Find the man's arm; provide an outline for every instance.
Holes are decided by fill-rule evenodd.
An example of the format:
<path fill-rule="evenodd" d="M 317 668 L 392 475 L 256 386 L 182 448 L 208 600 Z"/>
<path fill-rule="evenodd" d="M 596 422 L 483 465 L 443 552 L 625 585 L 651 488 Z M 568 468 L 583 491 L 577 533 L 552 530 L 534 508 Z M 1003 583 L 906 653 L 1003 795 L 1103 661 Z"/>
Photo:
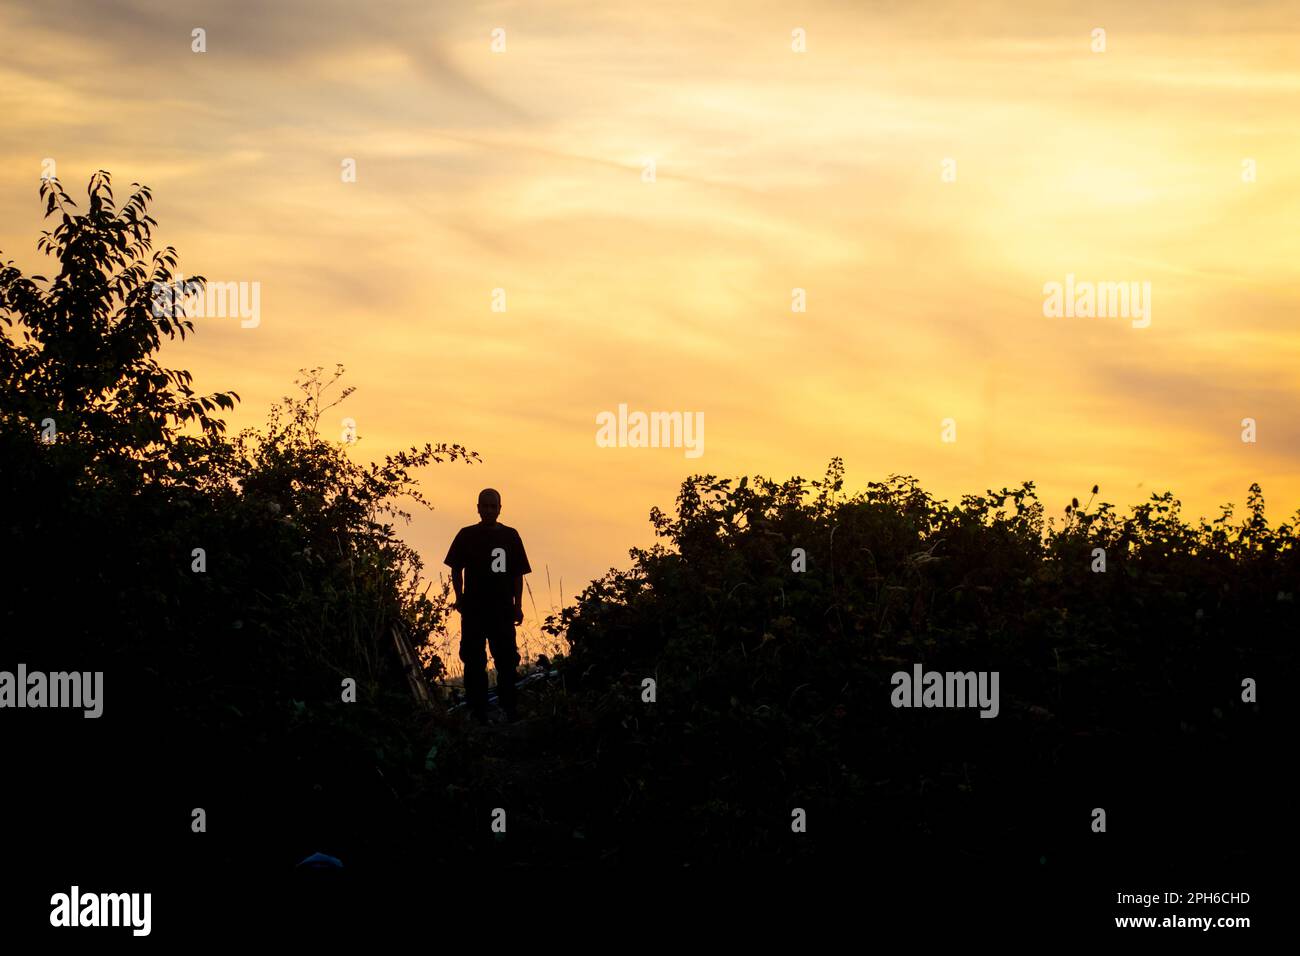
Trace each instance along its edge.
<path fill-rule="evenodd" d="M 462 599 L 463 583 L 463 568 L 453 567 L 451 573 L 451 581 L 455 597 L 455 602 L 454 609 L 459 610 L 459 606 Z"/>
<path fill-rule="evenodd" d="M 451 570 L 451 581 L 455 596 L 454 609 L 459 610 L 459 606 L 462 599 L 463 587 L 464 558 L 462 540 L 462 533 L 458 532 L 453 541 L 444 562 Z"/>
<path fill-rule="evenodd" d="M 515 554 L 512 559 L 512 568 L 515 572 L 512 582 L 513 586 L 514 616 L 516 625 L 521 624 L 523 619 L 522 603 L 523 581 L 523 575 L 532 572 L 520 534 L 515 530 L 514 535 L 514 546 Z"/>

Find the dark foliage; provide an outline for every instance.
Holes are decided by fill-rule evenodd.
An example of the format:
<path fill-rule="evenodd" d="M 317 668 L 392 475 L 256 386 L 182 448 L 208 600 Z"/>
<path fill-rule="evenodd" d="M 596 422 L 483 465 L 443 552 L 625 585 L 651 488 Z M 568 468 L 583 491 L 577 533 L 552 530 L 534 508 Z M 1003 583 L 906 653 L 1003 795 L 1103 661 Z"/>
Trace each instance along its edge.
<path fill-rule="evenodd" d="M 1130 865 L 1144 853 L 1230 865 L 1271 840 L 1267 822 L 1282 816 L 1277 754 L 1290 743 L 1273 715 L 1295 661 L 1297 554 L 1295 524 L 1267 525 L 1260 488 L 1252 486 L 1245 517 L 1186 523 L 1172 495 L 1157 495 L 1122 518 L 1110 504 L 1070 505 L 1063 523 L 1047 522 L 1032 483 L 944 503 L 900 476 L 849 495 L 838 459 L 822 481 L 695 477 L 684 482 L 675 513 L 651 512 L 662 545 L 632 552 L 632 566 L 595 581 L 548 628 L 571 643 L 556 680 L 525 698 L 528 721 L 512 731 L 470 735 L 456 715 L 416 708 L 391 648 L 394 623 L 419 640 L 444 626 L 446 595 L 426 595 L 418 556 L 396 536 L 400 496 L 422 503 L 411 472 L 429 463 L 477 458 L 459 445 L 429 445 L 362 467 L 318 430 L 338 376 L 307 369 L 299 394 L 273 409 L 267 427 L 230 438 L 217 414 L 239 398 L 232 392 L 197 396 L 188 374 L 156 363 L 161 342 L 194 331 L 189 319 L 151 313 L 149 288 L 174 281 L 175 252 L 152 253 L 146 188 L 115 210 L 108 174 L 95 174 L 82 215 L 55 180 L 41 188 L 56 227 L 41 243 L 61 266 L 53 281 L 0 270 L 0 441 L 7 533 L 2 668 L 105 671 L 105 715 L 6 713 L 11 761 L 35 786 L 6 795 L 20 859 L 97 861 L 98 872 L 283 872 L 317 849 L 363 871 L 487 862 L 838 862 L 863 869 L 927 855 L 961 866 Z M 973 711 L 892 708 L 890 675 L 920 662 L 929 670 L 999 671 L 1000 716 L 988 721 Z M 1115 840 L 1089 843 L 1089 813 L 1107 807 Z M 486 825 L 493 806 L 510 807 L 509 837 L 495 838 Z M 209 834 L 190 834 L 191 808 L 209 812 Z M 1259 680 L 1261 704 L 1242 703 L 1241 681 Z M 340 702 L 344 677 L 357 679 L 358 703 Z M 808 833 L 790 833 L 794 807 L 808 812 Z M 805 549 L 807 570 L 792 570 L 792 549 Z M 207 571 L 193 571 L 194 548 L 206 550 Z M 642 700 L 644 679 L 656 680 L 656 702 Z"/>
<path fill-rule="evenodd" d="M 81 215 L 55 179 L 42 184 L 48 214 L 61 222 L 40 244 L 61 267 L 56 278 L 25 277 L 9 262 L 0 273 L 0 438 L 7 537 L 2 669 L 105 671 L 104 716 L 6 711 L 6 723 L 17 732 L 17 765 L 42 786 L 19 814 L 40 858 L 59 848 L 98 859 L 108 872 L 210 861 L 215 865 L 284 867 L 341 835 L 359 797 L 379 801 L 355 828 L 393 820 L 386 771 L 421 770 L 427 745 L 415 741 L 422 722 L 393 649 L 391 628 L 399 623 L 417 644 L 444 624 L 448 602 L 421 586 L 421 560 L 396 535 L 402 497 L 424 506 L 412 472 L 435 462 L 478 459 L 461 445 L 424 445 L 365 466 L 352 462 L 343 444 L 320 435 L 320 415 L 350 393 L 329 396 L 342 371 L 304 370 L 298 395 L 273 408 L 266 428 L 229 438 L 216 412 L 234 407 L 236 393 L 195 394 L 189 373 L 163 368 L 154 357 L 163 341 L 193 332 L 192 320 L 154 307 L 152 290 L 175 283 L 175 251 L 152 252 L 148 189 L 140 188 L 116 211 L 107 172 L 90 179 L 88 211 Z M 185 843 L 194 807 L 206 809 L 219 839 Z M 357 704 L 340 700 L 344 678 L 357 681 Z M 197 571 L 195 549 L 203 549 L 206 571 Z M 85 832 L 66 823 L 85 819 Z"/>
<path fill-rule="evenodd" d="M 1089 813 L 1102 806 L 1123 831 L 1113 863 L 1162 858 L 1227 864 L 1268 843 L 1266 806 L 1281 799 L 1268 781 L 1285 740 L 1279 720 L 1264 721 L 1264 707 L 1242 702 L 1243 678 L 1274 686 L 1294 667 L 1300 558 L 1293 524 L 1268 527 L 1260 488 L 1252 486 L 1245 521 L 1234 522 L 1229 507 L 1214 522 L 1185 523 L 1171 494 L 1156 495 L 1122 519 L 1109 504 L 1069 506 L 1063 525 L 1047 522 L 1032 485 L 964 497 L 956 506 L 932 498 L 911 479 L 897 476 L 849 496 L 838 459 L 821 482 L 693 478 L 683 484 L 675 517 L 654 510 L 651 522 L 669 545 L 632 552 L 633 566 L 593 583 L 553 626 L 574 645 L 566 669 L 575 750 L 600 753 L 594 773 L 611 800 L 598 812 L 613 841 L 680 859 L 781 859 L 954 858 L 1036 868 L 1046 859 L 1099 864 Z M 932 671 L 1000 671 L 1000 716 L 982 720 L 971 710 L 893 708 L 890 676 L 917 663 Z M 808 809 L 808 839 L 790 839 L 790 807 Z M 640 702 L 644 677 L 657 681 L 657 703 Z M 806 549 L 807 571 L 792 571 L 794 548 Z"/>

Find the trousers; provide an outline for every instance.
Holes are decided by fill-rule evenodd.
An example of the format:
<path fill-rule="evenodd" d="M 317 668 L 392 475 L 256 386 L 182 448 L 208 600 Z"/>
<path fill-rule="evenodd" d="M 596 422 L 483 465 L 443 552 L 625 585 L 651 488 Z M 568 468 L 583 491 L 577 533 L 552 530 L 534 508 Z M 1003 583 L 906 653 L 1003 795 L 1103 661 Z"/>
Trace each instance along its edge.
<path fill-rule="evenodd" d="M 515 627 L 508 611 L 502 612 L 467 611 L 460 616 L 462 630 L 459 655 L 464 667 L 464 685 L 467 702 L 472 712 L 481 716 L 486 715 L 488 686 L 486 669 L 487 663 L 485 643 L 490 650 L 496 668 L 498 700 L 503 711 L 513 715 L 516 705 L 516 671 L 519 661 L 516 643 Z"/>

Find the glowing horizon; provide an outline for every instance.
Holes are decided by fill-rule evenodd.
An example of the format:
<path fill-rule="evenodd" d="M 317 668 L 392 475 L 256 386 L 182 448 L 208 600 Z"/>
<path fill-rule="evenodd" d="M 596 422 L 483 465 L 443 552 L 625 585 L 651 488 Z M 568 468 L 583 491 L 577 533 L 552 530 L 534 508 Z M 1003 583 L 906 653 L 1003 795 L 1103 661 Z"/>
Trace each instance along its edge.
<path fill-rule="evenodd" d="M 502 521 L 522 531 L 540 598 L 547 566 L 568 594 L 651 540 L 649 508 L 670 508 L 687 474 L 820 477 L 832 456 L 845 459 L 849 492 L 892 473 L 910 474 L 939 499 L 1034 481 L 1050 515 L 1092 487 L 1124 509 L 1171 489 L 1193 519 L 1262 485 L 1274 524 L 1300 508 L 1298 289 L 1300 34 L 1290 4 L 1261 4 L 1226 14 L 1199 2 L 1142 10 L 1108 2 L 1082 13 L 1062 3 L 1021 14 L 1012 4 L 895 6 L 690 4 L 607 10 L 570 2 L 482 4 L 441 11 L 410 0 L 376 10 L 341 2 L 222 8 L 146 2 L 112 12 L 90 3 L 56 0 L 32 12 L 0 10 L 1 252 L 29 274 L 50 271 L 34 244 L 45 224 L 36 194 L 45 157 L 78 202 L 94 169 L 109 169 L 119 198 L 133 180 L 152 187 L 156 246 L 174 245 L 184 274 L 261 285 L 261 322 L 203 319 L 193 339 L 163 348 L 162 364 L 192 370 L 198 391 L 239 391 L 230 429 L 261 424 L 301 367 L 344 365 L 357 392 L 338 412 L 357 421 L 356 457 L 369 460 L 415 444 L 458 441 L 484 456 L 482 466 L 441 465 L 422 477 L 435 506 L 402 532 L 436 577 L 455 529 L 472 523 L 479 488 L 502 490 Z M 689 458 L 681 448 L 600 447 L 597 417 L 620 409 L 703 415 L 703 454 Z M 1150 282 L 1153 320 L 1044 317 L 1045 283 Z M 792 289 L 806 289 L 806 312 L 791 312 Z M 1257 421 L 1257 442 L 1242 442 L 1242 419 Z M 192 29 L 205 29 L 206 53 L 192 52 Z M 806 30 L 806 53 L 791 50 L 794 29 Z M 505 289 L 506 312 L 492 312 L 493 290 Z M 1106 30 L 1106 51 L 1091 49 L 1096 27 Z M 492 52 L 493 29 L 505 29 L 505 50 Z M 356 182 L 341 177 L 344 160 L 356 160 Z M 941 440 L 950 417 L 958 440 Z"/>

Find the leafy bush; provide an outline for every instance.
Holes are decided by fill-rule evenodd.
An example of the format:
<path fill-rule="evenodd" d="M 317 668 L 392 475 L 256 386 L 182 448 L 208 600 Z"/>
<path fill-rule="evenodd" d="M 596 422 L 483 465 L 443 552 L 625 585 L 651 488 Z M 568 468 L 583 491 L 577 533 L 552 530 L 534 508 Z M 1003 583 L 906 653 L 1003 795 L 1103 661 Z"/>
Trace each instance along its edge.
<path fill-rule="evenodd" d="M 637 835 L 634 846 L 681 859 L 793 858 L 874 852 L 938 835 L 965 849 L 986 844 L 1035 866 L 1047 850 L 1082 852 L 1069 835 L 1086 832 L 1090 798 L 1167 794 L 1176 781 L 1209 798 L 1230 789 L 1217 766 L 1210 783 L 1192 773 L 1210 753 L 1240 769 L 1282 743 L 1276 725 L 1257 726 L 1259 707 L 1241 702 L 1241 679 L 1269 675 L 1294 662 L 1295 590 L 1300 564 L 1294 522 L 1268 527 L 1260 488 L 1251 486 L 1246 520 L 1234 525 L 1230 506 L 1213 523 L 1185 524 L 1171 494 L 1156 495 L 1122 519 L 1108 503 L 1069 506 L 1062 524 L 1047 520 L 1031 482 L 950 503 L 933 499 L 910 477 L 894 476 L 850 496 L 838 458 L 821 481 L 693 477 L 682 484 L 675 517 L 653 510 L 651 523 L 667 544 L 633 552 L 633 566 L 592 583 L 550 626 L 573 645 L 565 670 L 574 750 L 599 754 L 597 773 L 615 810 L 603 814 L 612 832 Z M 894 709 L 889 676 L 917 663 L 929 670 L 1000 671 L 1001 713 L 985 721 L 969 711 Z M 789 840 L 791 807 L 807 807 L 812 823 L 807 840 Z M 657 703 L 641 702 L 641 680 L 657 680 Z M 796 548 L 806 551 L 806 572 L 794 570 Z M 1207 845 L 1165 828 L 1170 841 Z M 1205 806 L 1178 793 L 1176 807 Z M 1096 571 L 1097 548 L 1105 552 L 1105 572 Z"/>
<path fill-rule="evenodd" d="M 345 445 L 319 435 L 320 414 L 351 394 L 330 395 L 341 374 L 304 369 L 299 394 L 272 408 L 267 427 L 228 438 L 218 413 L 239 399 L 234 392 L 198 395 L 187 372 L 165 369 L 155 357 L 162 343 L 195 331 L 183 310 L 154 312 L 152 289 L 176 283 L 174 249 L 153 252 L 149 190 L 140 188 L 117 210 L 107 172 L 90 179 L 88 212 L 81 214 L 56 179 L 41 184 L 47 214 L 60 222 L 39 244 L 60 266 L 55 278 L 25 277 L 10 261 L 0 272 L 0 441 L 10 557 L 4 623 L 6 664 L 26 663 L 31 670 L 103 670 L 106 702 L 102 733 L 112 740 L 72 761 L 45 735 L 24 738 L 25 757 L 55 798 L 25 809 L 58 832 L 60 813 L 74 814 L 88 781 L 113 778 L 122 752 L 138 754 L 137 785 L 110 798 L 104 812 L 126 814 L 149 846 L 170 847 L 187 829 L 190 808 L 205 807 L 228 838 L 210 842 L 224 858 L 269 851 L 281 867 L 292 852 L 311 853 L 317 840 L 339 839 L 340 827 L 293 822 L 322 818 L 308 806 L 347 807 L 386 816 L 392 789 L 374 782 L 419 775 L 428 743 L 417 739 L 423 723 L 394 650 L 392 628 L 400 625 L 417 645 L 443 628 L 448 609 L 445 593 L 429 595 L 419 556 L 396 535 L 402 498 L 424 506 L 413 473 L 434 462 L 478 460 L 462 445 L 424 445 L 365 466 L 352 462 Z M 343 678 L 357 681 L 357 704 L 340 701 Z M 97 739 L 88 720 L 75 726 L 74 740 Z M 266 846 L 268 827 L 285 836 L 284 843 Z M 204 549 L 207 570 L 196 571 L 196 549 Z"/>

